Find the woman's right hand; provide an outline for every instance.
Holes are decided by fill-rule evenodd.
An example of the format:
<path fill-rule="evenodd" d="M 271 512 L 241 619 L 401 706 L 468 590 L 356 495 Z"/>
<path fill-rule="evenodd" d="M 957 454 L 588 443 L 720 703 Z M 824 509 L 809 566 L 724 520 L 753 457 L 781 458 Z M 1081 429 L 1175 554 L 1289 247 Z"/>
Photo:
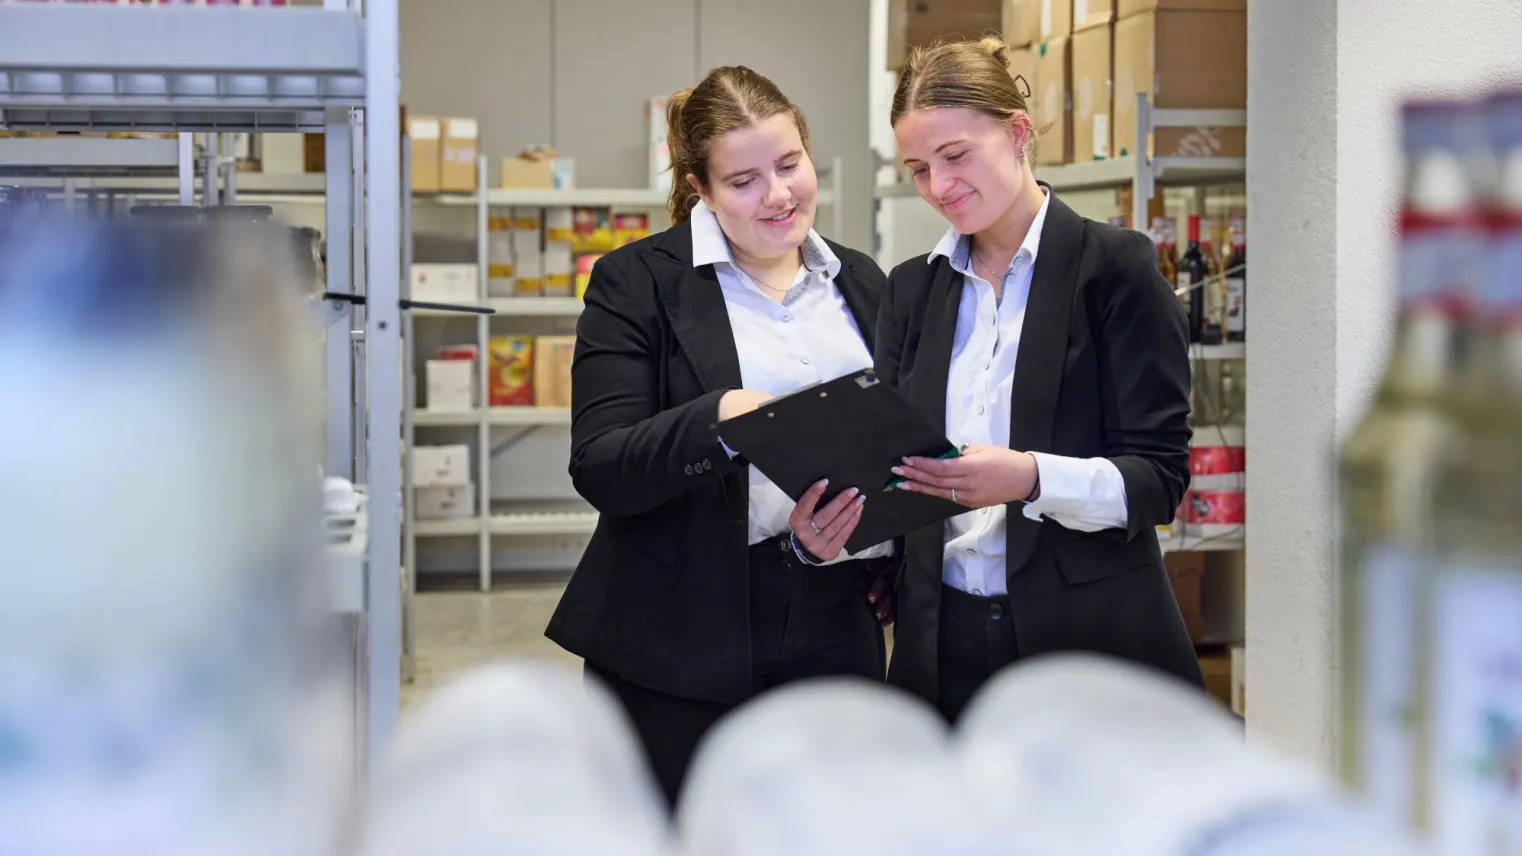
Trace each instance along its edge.
<path fill-rule="evenodd" d="M 719 404 L 718 419 L 722 421 L 740 416 L 753 411 L 774 397 L 754 390 L 742 389 L 727 391 L 721 398 Z"/>
<path fill-rule="evenodd" d="M 865 498 L 856 487 L 845 490 L 822 508 L 816 508 L 828 485 L 828 481 L 820 481 L 811 486 L 800 498 L 790 516 L 789 523 L 798 542 L 815 558 L 828 562 L 839 557 L 861 518 Z"/>

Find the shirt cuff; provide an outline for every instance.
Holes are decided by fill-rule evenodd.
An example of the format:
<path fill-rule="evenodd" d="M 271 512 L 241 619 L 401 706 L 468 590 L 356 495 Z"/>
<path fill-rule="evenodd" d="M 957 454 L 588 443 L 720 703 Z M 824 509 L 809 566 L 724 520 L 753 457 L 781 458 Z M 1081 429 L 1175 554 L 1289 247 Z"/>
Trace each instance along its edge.
<path fill-rule="evenodd" d="M 722 437 L 717 438 L 728 457 L 732 460 L 737 456 L 737 452 L 732 449 L 723 441 Z"/>
<path fill-rule="evenodd" d="M 795 532 L 789 532 L 795 554 L 806 564 L 813 566 L 824 566 L 831 565 L 846 561 L 874 559 L 888 557 L 894 555 L 894 542 L 886 541 L 863 550 L 855 555 L 844 551 L 835 559 L 815 561 L 798 539 Z"/>
<path fill-rule="evenodd" d="M 1044 516 L 1066 527 L 1082 531 L 1097 531 L 1107 528 L 1125 528 L 1129 518 L 1123 478 L 1115 464 L 1106 458 L 1075 458 L 1036 452 L 1030 452 L 1036 462 L 1039 476 L 1040 497 L 1024 506 L 1023 513 L 1030 519 L 1039 520 Z"/>

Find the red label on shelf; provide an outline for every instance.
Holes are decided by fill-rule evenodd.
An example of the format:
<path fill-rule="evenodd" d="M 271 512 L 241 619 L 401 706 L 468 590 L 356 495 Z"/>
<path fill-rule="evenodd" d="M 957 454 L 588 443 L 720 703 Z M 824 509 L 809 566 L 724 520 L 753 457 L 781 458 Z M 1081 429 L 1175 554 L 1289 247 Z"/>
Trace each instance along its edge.
<path fill-rule="evenodd" d="M 1240 491 L 1191 491 L 1187 492 L 1179 510 L 1179 518 L 1189 524 L 1245 524 L 1245 493 Z"/>
<path fill-rule="evenodd" d="M 1245 447 L 1235 446 L 1210 446 L 1208 447 L 1195 447 L 1190 449 L 1190 472 L 1195 475 L 1218 475 L 1245 472 Z"/>
<path fill-rule="evenodd" d="M 475 345 L 456 345 L 454 346 L 442 346 L 438 348 L 436 359 L 442 361 L 472 361 L 476 359 L 477 351 Z"/>

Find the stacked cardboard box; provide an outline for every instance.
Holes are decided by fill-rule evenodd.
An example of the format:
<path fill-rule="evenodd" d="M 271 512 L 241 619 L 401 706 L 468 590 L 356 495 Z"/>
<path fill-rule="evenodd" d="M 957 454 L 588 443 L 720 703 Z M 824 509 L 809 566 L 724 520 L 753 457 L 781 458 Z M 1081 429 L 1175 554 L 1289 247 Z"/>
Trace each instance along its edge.
<path fill-rule="evenodd" d="M 1074 8 L 1072 47 L 1072 123 L 1073 135 L 1072 158 L 1075 162 L 1107 159 L 1112 156 L 1112 52 L 1114 5 L 1112 0 L 1073 0 Z"/>
<path fill-rule="evenodd" d="M 475 192 L 477 184 L 477 155 L 479 147 L 479 127 L 476 119 L 415 116 L 408 119 L 408 133 L 411 139 L 411 190 L 416 193 L 449 192 Z"/>
<path fill-rule="evenodd" d="M 1000 32 L 1004 3 L 1009 0 L 889 0 L 887 70 L 900 70 L 912 48 L 931 45 L 941 40 L 977 39 Z"/>
<path fill-rule="evenodd" d="M 1246 109 L 1246 0 L 1116 0 L 1118 16 L 1114 34 L 1114 112 L 1112 150 L 1121 155 L 1134 153 L 1136 146 L 1135 95 L 1139 92 L 1150 94 L 1153 106 L 1163 109 Z M 1148 142 L 1154 156 L 1245 156 L 1245 128 L 1199 128 L 1160 128 Z"/>
<path fill-rule="evenodd" d="M 475 512 L 475 498 L 474 483 L 470 468 L 470 448 L 464 445 L 445 446 L 415 446 L 412 455 L 412 475 L 414 490 L 414 512 L 417 519 L 434 519 L 472 517 Z"/>

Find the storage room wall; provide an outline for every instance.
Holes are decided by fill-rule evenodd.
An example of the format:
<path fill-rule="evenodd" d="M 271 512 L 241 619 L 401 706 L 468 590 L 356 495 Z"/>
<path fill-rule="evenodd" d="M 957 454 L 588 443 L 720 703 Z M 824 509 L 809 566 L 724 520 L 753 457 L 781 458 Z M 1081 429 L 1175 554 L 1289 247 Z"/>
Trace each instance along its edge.
<path fill-rule="evenodd" d="M 1398 108 L 1405 97 L 1469 92 L 1504 79 L 1522 79 L 1516 46 L 1522 39 L 1522 17 L 1514 0 L 1461 0 L 1440 4 L 1408 0 L 1306 0 L 1297 4 L 1249 2 L 1248 204 L 1252 262 L 1248 351 L 1248 458 L 1263 464 L 1248 469 L 1247 668 L 1249 734 L 1330 768 L 1336 751 L 1336 496 L 1333 483 L 1334 440 L 1347 436 L 1362 416 L 1388 356 L 1395 318 L 1395 212 L 1401 185 Z"/>

